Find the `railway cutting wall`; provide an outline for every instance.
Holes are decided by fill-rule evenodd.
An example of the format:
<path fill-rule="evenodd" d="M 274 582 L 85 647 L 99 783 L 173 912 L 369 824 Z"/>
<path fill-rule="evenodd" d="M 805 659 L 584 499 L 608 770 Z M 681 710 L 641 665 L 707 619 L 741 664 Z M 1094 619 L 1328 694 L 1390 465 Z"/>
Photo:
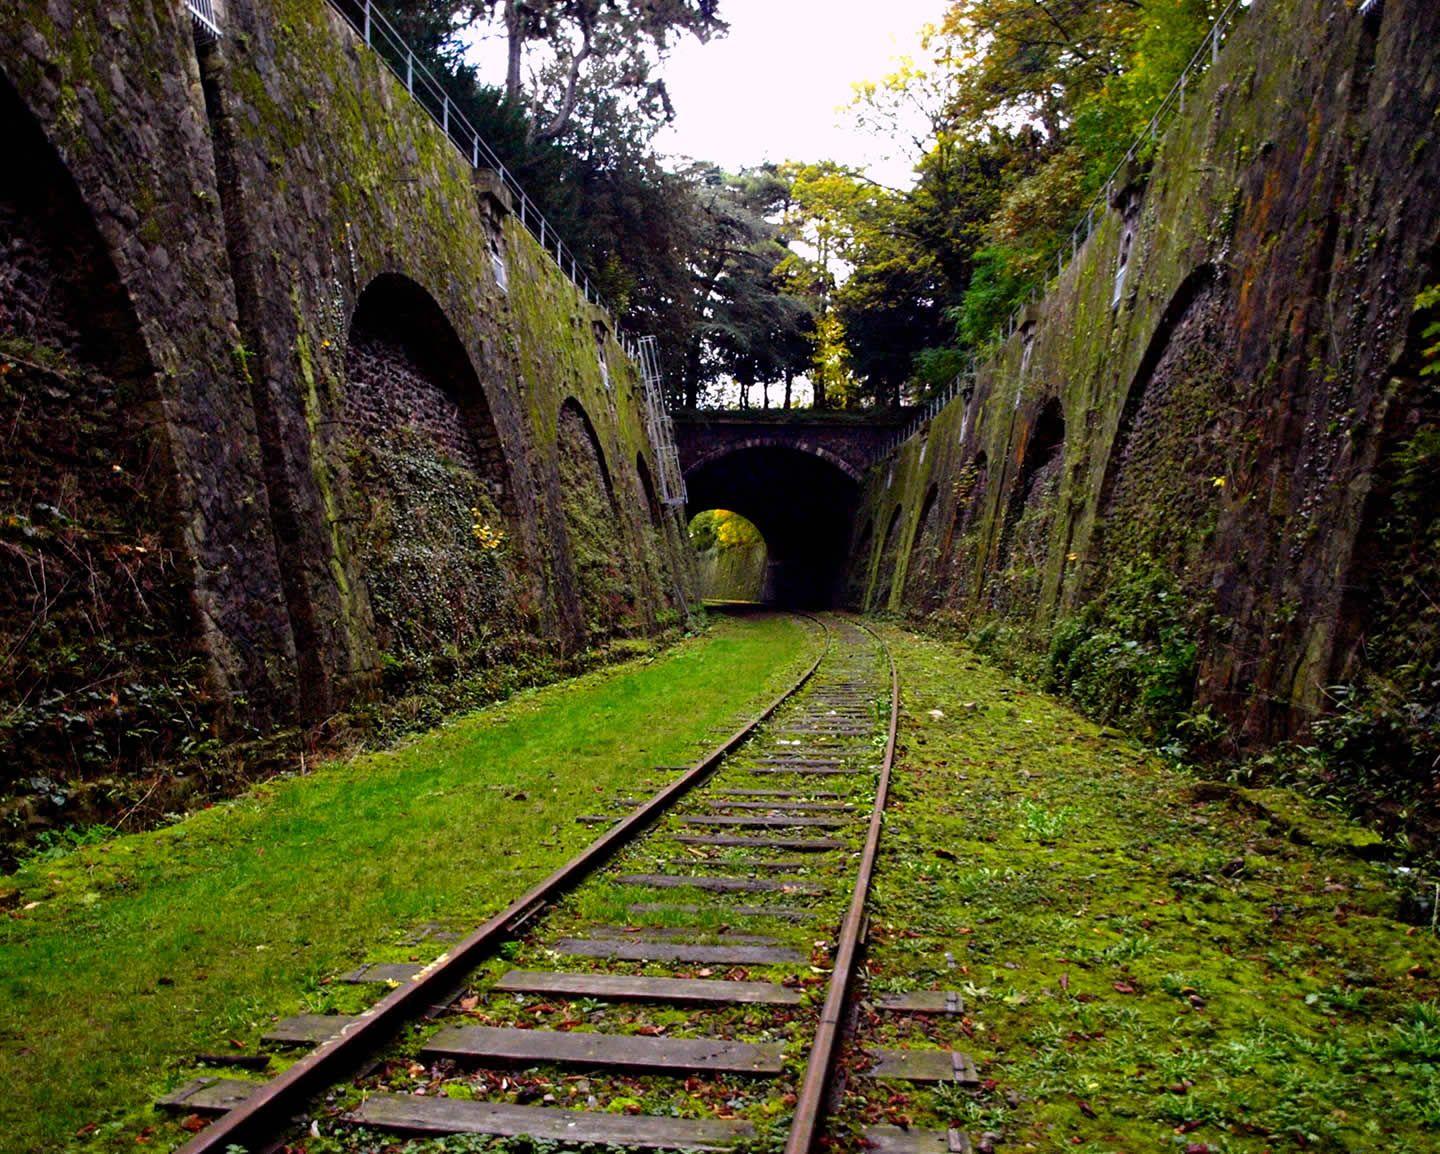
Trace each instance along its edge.
<path fill-rule="evenodd" d="M 847 594 L 853 604 L 949 620 L 1106 715 L 1132 717 L 1159 733 L 1187 718 L 1217 746 L 1248 748 L 1303 734 L 1341 705 L 1364 725 L 1383 764 L 1383 731 L 1406 730 L 1404 742 L 1433 745 L 1440 406 L 1434 334 L 1440 283 L 1439 8 L 1428 0 L 1381 0 L 1364 16 L 1347 0 L 1256 0 L 1149 158 L 1120 176 L 1097 231 L 981 367 L 973 386 L 867 477 L 853 535 Z"/>
<path fill-rule="evenodd" d="M 503 683 L 617 638 L 650 635 L 681 619 L 694 575 L 678 516 L 655 501 L 641 381 L 611 327 L 512 214 L 504 188 L 462 156 L 325 0 L 224 0 L 219 43 L 199 45 L 180 0 L 20 0 L 0 10 L 0 371 L 0 587 L 1 816 L 9 833 L 103 812 L 165 761 L 201 755 L 232 739 L 315 725 L 357 706 L 470 674 Z"/>

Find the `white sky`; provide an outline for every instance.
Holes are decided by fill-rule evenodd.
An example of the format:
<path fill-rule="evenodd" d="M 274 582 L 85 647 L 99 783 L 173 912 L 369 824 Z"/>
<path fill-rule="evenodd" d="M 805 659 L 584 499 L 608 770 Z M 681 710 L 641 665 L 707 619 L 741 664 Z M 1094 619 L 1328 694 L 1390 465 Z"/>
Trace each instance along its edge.
<path fill-rule="evenodd" d="M 895 60 L 918 49 L 920 28 L 942 18 L 947 0 L 720 0 L 720 15 L 731 25 L 729 34 L 704 45 L 687 36 L 674 45 L 662 71 L 678 114 L 674 123 L 660 133 L 655 146 L 662 155 L 712 161 L 731 171 L 770 160 L 832 160 L 866 169 L 875 180 L 898 187 L 908 185 L 914 157 L 898 154 L 891 141 L 862 134 L 849 126 L 842 109 L 850 103 L 854 82 L 879 79 L 894 69 Z M 489 28 L 472 42 L 471 59 L 479 66 L 483 82 L 504 83 L 504 42 Z"/>
<path fill-rule="evenodd" d="M 894 157 L 892 142 L 863 135 L 847 125 L 842 109 L 851 102 L 852 83 L 884 77 L 898 57 L 918 51 L 921 26 L 939 21 L 947 6 L 944 0 L 721 0 L 720 12 L 730 25 L 729 35 L 704 45 L 688 38 L 674 48 L 663 72 L 677 111 L 676 121 L 656 139 L 659 151 L 714 161 L 730 170 L 766 161 L 830 159 L 868 169 L 873 178 L 899 187 L 908 184 L 913 157 Z"/>
<path fill-rule="evenodd" d="M 656 150 L 673 160 L 688 157 L 715 162 L 731 172 L 767 161 L 831 160 L 866 170 L 873 179 L 896 188 L 910 185 L 915 157 L 906 153 L 911 141 L 878 138 L 855 128 L 846 112 L 855 82 L 880 79 L 894 69 L 898 58 L 918 52 L 921 27 L 941 20 L 948 0 L 721 0 L 720 13 L 730 26 L 729 34 L 704 45 L 688 37 L 674 45 L 662 71 L 676 110 L 676 120 L 656 137 Z M 493 35 L 477 37 L 470 52 L 484 82 L 503 84 L 504 44 Z M 795 381 L 795 403 L 810 403 L 810 383 L 802 376 Z M 780 386 L 771 386 L 772 403 L 779 404 Z M 749 400 L 761 404 L 758 387 Z"/>

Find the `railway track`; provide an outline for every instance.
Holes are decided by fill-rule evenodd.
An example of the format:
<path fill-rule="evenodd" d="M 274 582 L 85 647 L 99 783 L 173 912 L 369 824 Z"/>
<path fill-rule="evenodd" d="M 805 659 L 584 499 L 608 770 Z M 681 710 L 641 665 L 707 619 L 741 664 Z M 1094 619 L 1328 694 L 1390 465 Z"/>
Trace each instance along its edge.
<path fill-rule="evenodd" d="M 255 1152 L 300 1140 L 311 1125 L 365 1150 L 402 1144 L 407 1135 L 472 1134 L 646 1150 L 812 1151 L 868 1148 L 897 1153 L 969 1150 L 960 1133 L 872 1127 L 859 1136 L 821 1136 L 862 950 L 866 900 L 878 847 L 896 740 L 898 684 L 893 664 L 878 637 L 846 618 L 826 617 L 826 652 L 758 718 L 602 834 L 586 851 L 426 966 L 372 965 L 346 977 L 387 992 L 360 1015 L 308 1015 L 275 1023 L 265 1043 L 301 1056 L 269 1082 L 200 1077 L 168 1096 L 162 1107 L 212 1120 L 181 1148 L 181 1154 L 224 1154 L 238 1145 Z M 872 1068 L 846 1072 L 890 1095 L 885 1083 L 974 1085 L 975 1069 L 964 1054 L 929 1049 L 874 1052 Z M 948 1014 L 959 1009 L 954 993 L 935 991 L 869 1003 L 873 1013 Z"/>

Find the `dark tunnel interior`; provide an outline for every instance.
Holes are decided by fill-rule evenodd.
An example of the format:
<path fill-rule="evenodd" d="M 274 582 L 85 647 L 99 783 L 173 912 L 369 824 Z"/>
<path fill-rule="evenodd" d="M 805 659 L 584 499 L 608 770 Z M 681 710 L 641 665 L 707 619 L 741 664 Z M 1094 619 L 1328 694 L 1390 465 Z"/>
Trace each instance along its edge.
<path fill-rule="evenodd" d="M 689 515 L 711 508 L 729 509 L 751 520 L 763 535 L 769 550 L 769 569 L 766 583 L 771 603 L 789 608 L 824 608 L 837 603 L 859 492 L 859 484 L 837 465 L 801 449 L 773 446 L 743 448 L 694 467 L 686 476 Z"/>

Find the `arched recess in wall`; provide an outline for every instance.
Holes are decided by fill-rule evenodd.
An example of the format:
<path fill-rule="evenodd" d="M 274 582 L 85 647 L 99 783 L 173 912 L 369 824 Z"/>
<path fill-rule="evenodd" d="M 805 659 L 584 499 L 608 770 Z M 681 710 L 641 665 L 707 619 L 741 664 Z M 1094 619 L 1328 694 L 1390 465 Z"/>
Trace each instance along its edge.
<path fill-rule="evenodd" d="M 134 309 L 108 247 L 66 166 L 7 78 L 0 78 L 0 280 L 0 606 L 0 649 L 6 656 L 0 687 L 0 795 L 29 793 L 28 781 L 54 782 L 45 792 L 51 798 L 69 793 L 69 785 L 97 774 L 132 773 L 171 755 L 182 740 L 208 735 L 204 666 L 191 599 L 195 580 L 182 546 L 172 453 L 160 404 L 158 380 Z M 107 812 L 59 812 L 65 821 L 111 816 Z M 40 799 L 36 811 L 47 818 L 65 803 Z"/>
<path fill-rule="evenodd" d="M 993 569 L 1009 576 L 989 583 L 989 595 L 996 607 L 1010 610 L 1036 607 L 1063 464 L 1066 423 L 1060 398 L 1053 396 L 1046 401 L 1029 428 L 1020 465 L 1005 503 L 1000 542 Z"/>
<path fill-rule="evenodd" d="M 587 634 L 593 641 L 643 628 L 643 614 L 629 561 L 623 521 L 601 443 L 587 412 L 577 399 L 570 397 L 561 406 L 557 422 L 556 449 L 560 499 L 574 581 L 574 590 L 584 617 Z"/>
<path fill-rule="evenodd" d="M 889 518 L 866 608 L 868 610 L 882 610 L 888 607 L 894 584 L 900 544 L 900 526 L 904 506 L 897 505 Z"/>
<path fill-rule="evenodd" d="M 651 525 L 657 529 L 661 529 L 663 525 L 663 513 L 649 467 L 642 452 L 636 455 L 636 468 Z"/>
<path fill-rule="evenodd" d="M 1328 667 L 1311 672 L 1326 685 L 1355 687 L 1350 707 L 1370 711 L 1378 744 L 1370 747 L 1396 788 L 1427 790 L 1433 788 L 1434 758 L 1433 708 L 1415 707 L 1434 700 L 1434 670 L 1440 666 L 1440 626 L 1434 607 L 1434 574 L 1440 571 L 1440 489 L 1435 480 L 1440 471 L 1440 398 L 1425 371 L 1440 363 L 1433 352 L 1434 338 L 1425 332 L 1440 320 L 1440 303 L 1412 311 L 1400 357 L 1373 378 L 1387 382 L 1391 395 L 1371 401 L 1384 420 L 1355 422 L 1374 439 L 1374 464 L 1348 563 L 1335 574 L 1343 590 Z M 1421 286 L 1440 285 L 1440 249 L 1437 245 L 1416 262 L 1425 271 L 1418 281 Z"/>
<path fill-rule="evenodd" d="M 369 594 L 386 674 L 393 685 L 433 674 L 450 675 L 505 657 L 507 648 L 523 642 L 512 569 L 509 517 L 513 511 L 512 477 L 483 390 L 467 351 L 437 301 L 417 283 L 399 274 L 383 274 L 364 288 L 352 318 L 346 347 L 341 456 L 354 510 L 353 553 Z"/>
<path fill-rule="evenodd" d="M 911 541 L 907 562 L 903 599 L 908 607 L 923 610 L 938 604 L 940 560 L 942 534 L 936 509 L 939 493 L 939 484 L 932 483 L 926 491 Z"/>
<path fill-rule="evenodd" d="M 648 520 L 644 528 L 646 543 L 645 567 L 656 595 L 673 609 L 679 602 L 680 596 L 673 577 L 667 580 L 667 570 L 670 565 L 670 546 L 664 513 L 649 467 L 642 452 L 636 452 L 636 471 L 645 504 Z"/>
<path fill-rule="evenodd" d="M 872 554 L 874 543 L 874 518 L 867 518 L 849 555 L 841 601 L 845 607 L 858 610 L 864 607 L 867 579 L 872 567 Z"/>
<path fill-rule="evenodd" d="M 1148 558 L 1178 569 L 1214 520 L 1217 505 L 1212 477 L 1225 475 L 1230 435 L 1226 401 L 1230 390 L 1230 335 L 1215 267 L 1205 263 L 1183 280 L 1162 314 L 1129 387 L 1106 460 L 1098 498 L 1096 531 L 1088 549 L 1092 585 L 1115 563 Z"/>

